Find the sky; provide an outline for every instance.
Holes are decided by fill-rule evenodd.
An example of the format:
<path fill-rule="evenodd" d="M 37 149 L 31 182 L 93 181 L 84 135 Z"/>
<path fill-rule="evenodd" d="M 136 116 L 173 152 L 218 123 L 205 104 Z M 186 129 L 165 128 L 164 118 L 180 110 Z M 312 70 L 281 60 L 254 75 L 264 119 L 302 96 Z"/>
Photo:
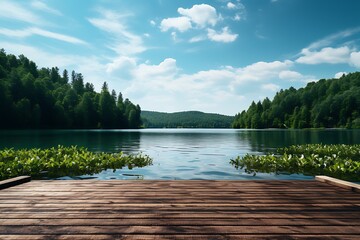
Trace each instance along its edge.
<path fill-rule="evenodd" d="M 37 64 L 38 68 L 57 66 L 61 72 L 65 69 L 83 74 L 85 82 L 92 82 L 98 92 L 105 80 L 111 89 L 122 93 L 124 97 L 141 106 L 142 110 L 172 112 L 196 110 L 205 112 L 232 115 L 247 109 L 252 102 L 262 100 L 266 97 L 273 98 L 280 89 L 305 87 L 308 82 L 331 78 L 338 78 L 344 74 L 360 70 L 360 0 L 215 0 L 209 1 L 179 0 L 0 0 L 0 46 L 9 54 L 19 55 L 23 54 Z"/>

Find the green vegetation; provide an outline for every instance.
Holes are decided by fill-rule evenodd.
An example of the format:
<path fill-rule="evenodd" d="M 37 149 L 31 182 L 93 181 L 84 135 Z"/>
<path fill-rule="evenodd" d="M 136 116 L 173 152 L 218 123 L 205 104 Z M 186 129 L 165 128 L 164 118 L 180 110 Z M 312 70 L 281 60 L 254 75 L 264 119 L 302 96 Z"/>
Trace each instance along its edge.
<path fill-rule="evenodd" d="M 136 106 L 127 99 L 123 100 L 122 94 L 117 95 L 113 89 L 110 94 L 106 81 L 103 85 L 100 93 L 95 92 L 92 84 L 88 83 L 84 83 L 84 79 L 81 73 L 72 72 L 70 78 L 67 69 L 60 76 L 58 67 L 38 69 L 35 63 L 26 58 L 23 54 L 18 57 L 10 54 L 8 56 L 2 48 L 0 51 L 0 110 L 1 114 L 0 123 L 0 128 L 7 129 L 15 129 L 64 128 L 68 129 L 79 128 L 138 128 L 142 125 L 140 116 L 141 110 L 139 105 Z M 68 82 L 71 77 L 71 83 Z"/>
<path fill-rule="evenodd" d="M 300 173 L 306 175 L 325 175 L 346 180 L 355 181 L 360 181 L 360 145 L 332 145 L 311 144 L 307 145 L 300 145 L 277 149 L 279 155 L 269 154 L 264 156 L 250 155 L 248 154 L 243 157 L 237 157 L 236 159 L 232 159 L 231 162 L 236 168 L 245 168 L 245 172 L 255 175 L 257 172 L 270 173 L 284 173 L 289 174 Z"/>
<path fill-rule="evenodd" d="M 148 128 L 230 128 L 233 121 L 234 117 L 217 114 L 213 114 L 200 112 L 196 111 L 180 112 L 174 113 L 166 113 L 146 111 L 142 111 L 141 115 L 144 126 Z"/>
<path fill-rule="evenodd" d="M 10 149 L 0 150 L 0 180 L 23 175 L 30 175 L 33 177 L 38 178 L 44 175 L 47 177 L 53 178 L 65 176 L 77 176 L 87 174 L 95 174 L 107 169 L 120 169 L 126 166 L 130 168 L 137 167 L 143 167 L 152 164 L 151 158 L 145 155 L 126 155 L 121 152 L 119 153 L 93 153 L 84 148 L 58 146 L 57 148 L 43 149 L 26 149 L 18 150 Z"/>
<path fill-rule="evenodd" d="M 326 80 L 322 79 L 317 82 L 308 83 L 306 87 L 297 90 L 292 87 L 286 90 L 279 91 L 271 102 L 268 98 L 258 103 L 253 102 L 246 112 L 244 111 L 236 115 L 232 126 L 235 128 L 255 128 L 253 129 L 266 128 L 327 128 L 360 128 L 360 72 L 349 74 L 338 79 L 332 79 Z"/>

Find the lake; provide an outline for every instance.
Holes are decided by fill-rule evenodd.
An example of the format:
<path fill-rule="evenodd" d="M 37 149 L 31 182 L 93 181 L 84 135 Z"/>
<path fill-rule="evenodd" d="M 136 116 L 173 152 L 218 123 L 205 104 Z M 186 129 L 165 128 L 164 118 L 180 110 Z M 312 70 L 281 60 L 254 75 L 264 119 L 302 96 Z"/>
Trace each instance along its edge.
<path fill-rule="evenodd" d="M 258 174 L 254 176 L 245 173 L 241 170 L 236 170 L 229 162 L 231 158 L 248 153 L 253 154 L 264 154 L 277 148 L 295 144 L 316 143 L 333 144 L 337 143 L 360 144 L 360 130 L 341 130 L 337 129 L 325 130 L 249 130 L 227 129 L 142 129 L 140 130 L 39 130 L 0 131 L 0 148 L 47 148 L 59 145 L 69 146 L 74 145 L 83 146 L 93 151 L 136 153 L 141 152 L 153 158 L 153 165 L 144 168 L 122 169 L 115 172 L 109 170 L 92 176 L 79 176 L 79 178 L 118 179 L 229 179 L 245 180 L 266 179 L 312 179 L 312 177 L 301 175 L 290 175 Z M 68 179 L 67 176 L 61 179 Z"/>

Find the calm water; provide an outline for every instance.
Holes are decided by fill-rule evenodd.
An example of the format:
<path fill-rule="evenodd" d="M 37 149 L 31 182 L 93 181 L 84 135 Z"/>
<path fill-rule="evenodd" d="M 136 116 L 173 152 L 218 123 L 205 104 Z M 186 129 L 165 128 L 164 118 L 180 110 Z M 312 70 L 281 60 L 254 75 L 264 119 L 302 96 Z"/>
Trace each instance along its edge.
<path fill-rule="evenodd" d="M 60 145 L 68 146 L 75 145 L 87 147 L 89 150 L 111 152 L 123 151 L 127 153 L 135 153 L 142 152 L 149 155 L 153 158 L 153 165 L 147 167 L 130 170 L 126 169 L 119 170 L 115 172 L 107 171 L 91 176 L 80 176 L 81 178 L 94 177 L 100 179 L 222 179 L 312 179 L 311 177 L 300 175 L 284 175 L 258 174 L 254 177 L 234 168 L 229 162 L 231 158 L 248 153 L 255 154 L 266 153 L 277 148 L 294 144 L 317 143 L 335 143 L 360 144 L 360 130 L 245 130 L 223 129 L 144 129 L 142 130 L 69 130 L 19 131 L 0 131 L 0 148 L 30 148 L 34 147 L 45 148 Z"/>

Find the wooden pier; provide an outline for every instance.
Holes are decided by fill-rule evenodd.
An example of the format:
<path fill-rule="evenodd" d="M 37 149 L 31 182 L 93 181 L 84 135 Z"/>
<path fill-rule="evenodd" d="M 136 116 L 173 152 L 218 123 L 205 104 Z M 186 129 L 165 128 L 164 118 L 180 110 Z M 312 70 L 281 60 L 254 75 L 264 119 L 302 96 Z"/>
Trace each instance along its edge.
<path fill-rule="evenodd" d="M 247 239 L 251 238 L 286 239 L 318 238 L 339 239 L 360 239 L 360 195 L 356 184 L 351 188 L 344 188 L 341 184 L 333 185 L 331 179 L 318 178 L 323 181 L 246 181 L 158 181 L 153 180 L 137 181 L 119 180 L 101 181 L 97 180 L 35 181 L 27 182 L 0 190 L 0 239 Z"/>

